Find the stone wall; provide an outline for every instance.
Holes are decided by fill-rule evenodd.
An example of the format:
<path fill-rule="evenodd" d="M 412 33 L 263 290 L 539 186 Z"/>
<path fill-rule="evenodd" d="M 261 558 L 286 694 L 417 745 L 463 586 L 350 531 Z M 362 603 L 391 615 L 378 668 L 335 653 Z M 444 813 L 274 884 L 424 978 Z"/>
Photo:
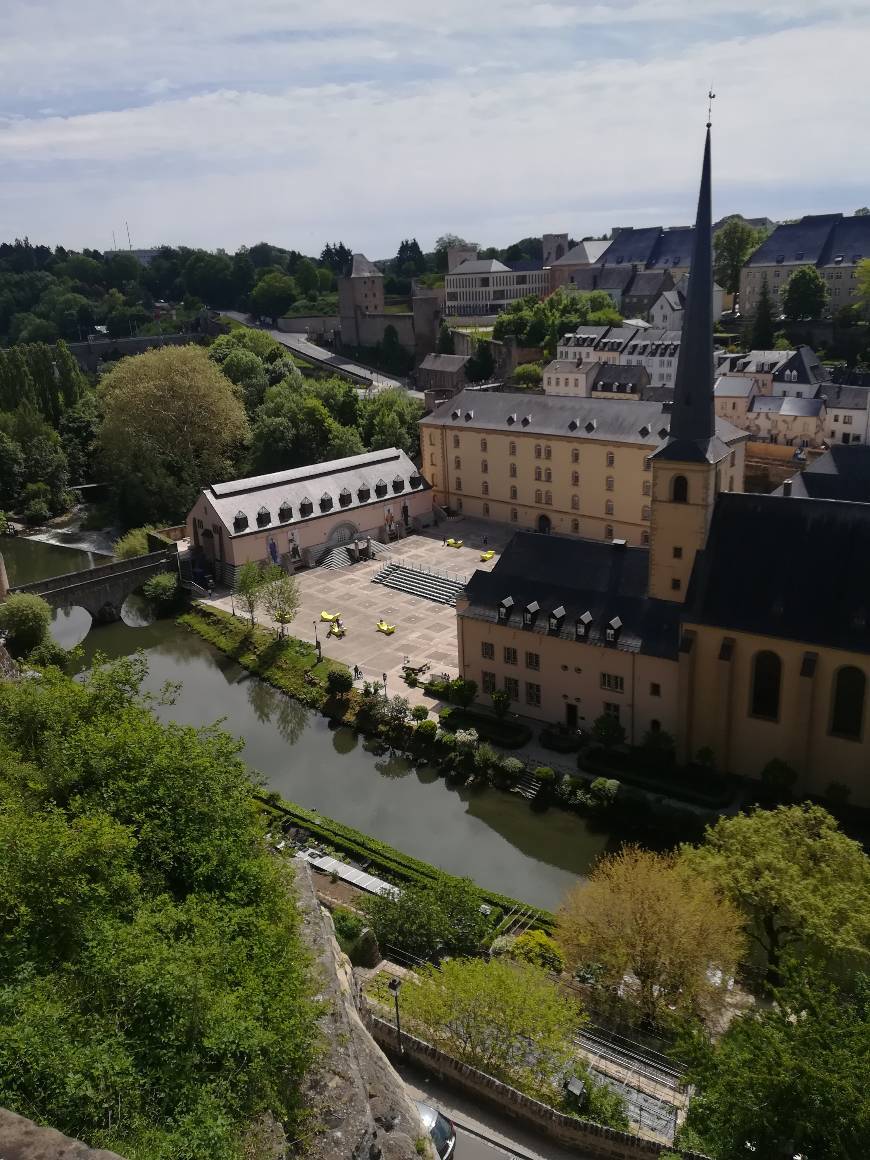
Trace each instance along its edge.
<path fill-rule="evenodd" d="M 340 325 L 339 315 L 313 315 L 307 316 L 279 318 L 278 323 L 278 330 L 287 333 L 309 334 L 313 337 L 331 333 L 338 330 Z"/>
<path fill-rule="evenodd" d="M 70 350 L 82 369 L 92 373 L 96 372 L 106 359 L 111 361 L 121 357 L 140 354 L 155 347 L 200 344 L 204 341 L 201 334 L 187 334 L 106 339 L 68 344 Z M 221 332 L 216 329 L 215 333 Z"/>
<path fill-rule="evenodd" d="M 70 1138 L 53 1129 L 39 1126 L 33 1122 L 0 1107 L 0 1157 L 4 1160 L 123 1160 L 116 1153 L 103 1150 L 93 1150 L 79 1141 Z"/>
<path fill-rule="evenodd" d="M 658 1143 L 624 1132 L 562 1114 L 489 1076 L 456 1060 L 421 1040 L 403 1031 L 404 1057 L 458 1089 L 481 1099 L 518 1120 L 523 1126 L 541 1131 L 550 1138 L 564 1145 L 582 1150 L 582 1155 L 590 1160 L 650 1160 L 671 1150 L 670 1146 Z M 392 1024 L 368 1012 L 364 1016 L 373 1038 L 391 1055 L 397 1052 L 396 1030 Z M 684 1160 L 708 1160 L 698 1153 L 680 1151 Z"/>

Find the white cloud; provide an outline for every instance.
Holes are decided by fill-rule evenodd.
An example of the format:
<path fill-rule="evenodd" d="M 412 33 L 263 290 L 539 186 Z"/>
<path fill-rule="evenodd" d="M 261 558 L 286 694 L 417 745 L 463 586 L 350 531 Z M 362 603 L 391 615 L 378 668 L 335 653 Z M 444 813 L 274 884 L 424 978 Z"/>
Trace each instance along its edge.
<path fill-rule="evenodd" d="M 870 13 L 818 22 L 828 2 L 796 0 L 787 8 L 790 22 L 815 13 L 815 24 L 774 27 L 730 39 L 705 40 L 700 28 L 676 27 L 668 41 L 667 20 L 722 16 L 726 0 L 639 0 L 605 7 L 593 4 L 443 1 L 437 12 L 393 0 L 324 0 L 310 8 L 296 0 L 254 0 L 243 10 L 225 3 L 181 5 L 155 0 L 146 14 L 129 0 L 83 6 L 35 5 L 5 11 L 0 32 L 0 107 L 13 108 L 36 78 L 28 44 L 43 55 L 43 71 L 69 98 L 44 85 L 54 111 L 66 104 L 73 111 L 0 116 L 0 147 L 11 179 L 0 190 L 0 217 L 10 231 L 73 244 L 106 244 L 107 223 L 129 218 L 138 244 L 167 240 L 232 247 L 264 237 L 314 251 L 328 237 L 342 237 L 378 256 L 391 251 L 401 236 L 414 233 L 426 244 L 446 228 L 498 243 L 553 227 L 595 233 L 618 221 L 688 221 L 692 215 L 708 83 L 718 86 L 714 164 L 721 211 L 795 212 L 803 189 L 870 184 L 870 154 L 856 148 L 869 112 L 864 71 L 870 43 Z M 590 49 L 607 12 L 610 27 L 655 19 L 655 37 L 638 38 L 650 54 L 606 58 Z M 784 3 L 752 4 L 753 19 L 782 20 Z M 50 9 L 55 19 L 43 44 L 32 39 Z M 825 83 L 819 62 L 836 62 L 836 83 Z M 752 201 L 754 189 L 764 204 L 733 204 L 729 190 Z M 749 10 L 752 0 L 728 0 L 727 11 Z M 87 85 L 99 96 L 78 111 Z M 82 48 L 82 27 L 93 39 Z"/>

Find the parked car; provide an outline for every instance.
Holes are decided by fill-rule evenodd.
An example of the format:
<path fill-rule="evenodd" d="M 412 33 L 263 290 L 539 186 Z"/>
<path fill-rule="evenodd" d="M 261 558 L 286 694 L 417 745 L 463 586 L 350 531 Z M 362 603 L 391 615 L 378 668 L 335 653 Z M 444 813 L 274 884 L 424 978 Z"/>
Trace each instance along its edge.
<path fill-rule="evenodd" d="M 435 1108 L 421 1101 L 416 1101 L 417 1106 L 423 1127 L 432 1140 L 440 1160 L 445 1160 L 453 1155 L 456 1141 L 456 1134 L 454 1126 L 446 1117 Z"/>

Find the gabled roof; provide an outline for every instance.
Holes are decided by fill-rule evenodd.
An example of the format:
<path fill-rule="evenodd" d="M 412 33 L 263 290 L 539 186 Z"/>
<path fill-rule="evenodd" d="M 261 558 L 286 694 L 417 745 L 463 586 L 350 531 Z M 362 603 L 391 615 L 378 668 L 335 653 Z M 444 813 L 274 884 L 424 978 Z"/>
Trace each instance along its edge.
<path fill-rule="evenodd" d="M 606 363 L 599 365 L 597 372 L 592 376 L 591 385 L 592 390 L 614 391 L 619 387 L 631 388 L 635 392 L 649 381 L 649 375 L 645 367 L 641 365 L 625 365 Z"/>
<path fill-rule="evenodd" d="M 218 483 L 204 489 L 203 494 L 231 536 L 293 527 L 321 515 L 344 511 L 351 512 L 370 503 L 382 503 L 387 499 L 401 503 L 401 498 L 416 490 L 427 489 L 429 485 L 403 450 L 391 448 L 274 473 Z M 307 516 L 301 509 L 305 499 L 311 503 L 311 510 Z M 329 506 L 320 506 L 323 497 L 329 497 Z M 237 524 L 236 516 L 241 513 L 246 519 Z"/>
<path fill-rule="evenodd" d="M 626 265 L 630 267 L 634 264 L 644 267 L 653 253 L 662 232 L 662 227 L 631 228 L 621 229 L 599 260 L 599 266 Z"/>
<path fill-rule="evenodd" d="M 846 217 L 841 216 L 834 226 L 829 236 L 827 244 L 820 258 L 820 265 L 843 264 L 853 265 L 865 258 L 870 258 L 870 214 Z"/>
<path fill-rule="evenodd" d="M 717 497 L 706 546 L 696 559 L 684 612 L 684 623 L 699 623 L 729 630 L 870 654 L 870 504 L 739 493 L 722 493 Z"/>
<path fill-rule="evenodd" d="M 814 385 L 827 381 L 827 373 L 816 354 L 809 346 L 803 344 L 798 346 L 790 358 L 779 365 L 773 374 L 773 380 L 779 382 L 792 381 L 807 385 Z M 797 372 L 797 378 L 793 380 L 786 380 L 786 372 Z"/>
<path fill-rule="evenodd" d="M 842 218 L 842 214 L 805 215 L 799 222 L 778 225 L 746 261 L 746 267 L 760 266 L 816 264 L 823 255 L 834 225 Z"/>
<path fill-rule="evenodd" d="M 451 428 L 523 433 L 545 436 L 561 436 L 589 440 L 632 444 L 655 449 L 666 438 L 671 425 L 671 415 L 659 404 L 628 400 L 538 394 L 534 395 L 498 392 L 480 392 L 466 389 L 440 405 L 420 423 Z M 716 419 L 716 429 L 724 455 L 730 453 L 730 444 L 748 439 L 748 435 L 723 419 Z"/>
<path fill-rule="evenodd" d="M 591 614 L 587 639 L 591 644 L 676 659 L 678 646 L 680 605 L 647 597 L 649 552 L 645 549 L 569 537 L 520 532 L 512 538 L 492 571 L 475 571 L 465 589 L 470 605 L 458 614 L 496 622 L 500 603 L 509 596 L 514 600 L 508 622 L 515 629 L 523 626 L 522 610 L 533 601 L 541 606 L 529 635 L 549 633 L 549 613 L 563 607 L 565 616 L 556 635 L 574 640 L 576 621 L 587 613 Z M 606 642 L 607 626 L 616 616 L 622 622 L 616 640 L 608 646 Z"/>
<path fill-rule="evenodd" d="M 657 301 L 664 301 L 671 310 L 676 311 L 680 311 L 684 309 L 686 300 L 684 295 L 679 291 L 675 289 L 673 290 L 666 290 L 662 292 Z"/>
<path fill-rule="evenodd" d="M 847 410 L 867 410 L 870 405 L 870 389 L 866 387 L 826 382 L 818 388 L 817 397 L 826 399 L 828 409 L 839 408 Z"/>
<path fill-rule="evenodd" d="M 457 265 L 447 276 L 462 274 L 486 274 L 500 272 L 510 272 L 510 267 L 495 259 L 469 259 Z"/>
<path fill-rule="evenodd" d="M 560 258 L 552 263 L 552 267 L 558 267 L 586 265 L 596 262 L 598 259 L 611 244 L 609 240 L 587 240 L 579 243 Z"/>
<path fill-rule="evenodd" d="M 352 257 L 352 264 L 350 274 L 351 278 L 383 277 L 383 273 L 370 261 L 362 253 L 355 253 Z"/>
<path fill-rule="evenodd" d="M 420 366 L 420 370 L 455 372 L 459 371 L 469 360 L 469 355 L 431 353 L 426 355 Z"/>
<path fill-rule="evenodd" d="M 627 293 L 627 298 L 658 296 L 662 291 L 663 287 L 670 289 L 674 283 L 668 270 L 642 270 L 637 272 L 633 281 Z"/>
<path fill-rule="evenodd" d="M 618 291 L 625 292 L 633 280 L 635 273 L 631 266 L 603 267 L 597 265 L 587 268 L 580 268 L 571 275 L 571 282 L 578 290 L 590 292 L 597 289 L 610 291 Z"/>
<path fill-rule="evenodd" d="M 688 266 L 692 250 L 694 229 L 690 226 L 663 230 L 653 251 L 648 260 L 648 265 L 661 268 L 666 267 L 683 267 Z"/>
<path fill-rule="evenodd" d="M 792 497 L 838 500 L 870 504 L 870 446 L 863 444 L 836 444 L 826 453 L 790 479 Z M 773 495 L 784 495 L 785 487 L 781 486 Z"/>
<path fill-rule="evenodd" d="M 785 396 L 770 397 L 757 394 L 752 400 L 749 409 L 749 414 L 768 413 L 775 413 L 787 417 L 816 417 L 820 415 L 825 406 L 824 400 L 816 398 L 797 398 Z"/>
<path fill-rule="evenodd" d="M 751 378 L 745 376 L 725 374 L 718 377 L 713 388 L 715 397 L 746 398 L 759 389 Z"/>

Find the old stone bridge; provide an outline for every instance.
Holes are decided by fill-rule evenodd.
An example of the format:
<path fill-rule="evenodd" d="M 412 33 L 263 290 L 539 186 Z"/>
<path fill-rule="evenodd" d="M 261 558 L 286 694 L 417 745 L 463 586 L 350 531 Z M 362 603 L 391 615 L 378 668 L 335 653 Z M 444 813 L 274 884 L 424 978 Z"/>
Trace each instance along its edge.
<path fill-rule="evenodd" d="M 90 569 L 46 579 L 10 589 L 10 593 L 28 593 L 40 596 L 56 609 L 61 610 L 78 606 L 88 610 L 95 624 L 109 623 L 120 619 L 124 600 L 150 578 L 164 572 L 178 571 L 178 549 L 173 547 Z"/>

